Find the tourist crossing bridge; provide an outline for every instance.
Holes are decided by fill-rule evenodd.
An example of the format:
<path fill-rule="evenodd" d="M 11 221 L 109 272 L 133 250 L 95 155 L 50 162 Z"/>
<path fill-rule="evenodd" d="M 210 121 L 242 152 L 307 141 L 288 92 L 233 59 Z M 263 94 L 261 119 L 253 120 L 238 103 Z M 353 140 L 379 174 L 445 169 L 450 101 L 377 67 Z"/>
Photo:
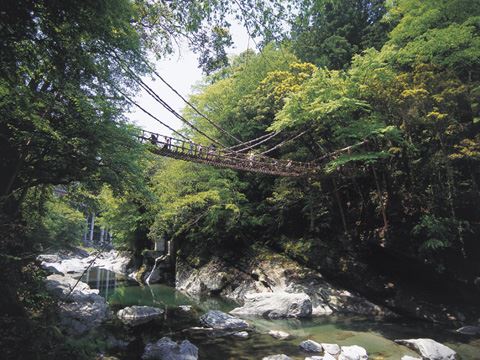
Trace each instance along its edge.
<path fill-rule="evenodd" d="M 312 175 L 318 173 L 322 170 L 317 163 L 309 162 L 301 162 L 290 160 L 282 160 L 271 158 L 266 156 L 229 150 L 228 148 L 223 149 L 199 144 L 184 140 L 158 134 L 143 130 L 139 137 L 141 143 L 149 143 L 153 145 L 151 151 L 162 156 L 220 167 L 259 173 L 289 177 L 298 177 Z"/>

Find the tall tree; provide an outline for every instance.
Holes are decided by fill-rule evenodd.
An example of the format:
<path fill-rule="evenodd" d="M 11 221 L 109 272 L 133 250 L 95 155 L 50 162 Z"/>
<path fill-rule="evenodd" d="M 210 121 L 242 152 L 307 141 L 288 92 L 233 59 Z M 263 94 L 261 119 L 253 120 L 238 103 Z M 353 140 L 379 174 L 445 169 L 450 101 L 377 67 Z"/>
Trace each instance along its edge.
<path fill-rule="evenodd" d="M 387 39 L 389 24 L 381 21 L 386 12 L 385 0 L 376 0 L 372 1 L 362 0 L 302 0 L 300 4 L 299 14 L 293 21 L 291 36 L 294 53 L 302 60 L 312 63 L 320 67 L 326 67 L 330 69 L 340 69 L 348 67 L 353 56 L 368 48 L 373 47 L 379 49 Z"/>

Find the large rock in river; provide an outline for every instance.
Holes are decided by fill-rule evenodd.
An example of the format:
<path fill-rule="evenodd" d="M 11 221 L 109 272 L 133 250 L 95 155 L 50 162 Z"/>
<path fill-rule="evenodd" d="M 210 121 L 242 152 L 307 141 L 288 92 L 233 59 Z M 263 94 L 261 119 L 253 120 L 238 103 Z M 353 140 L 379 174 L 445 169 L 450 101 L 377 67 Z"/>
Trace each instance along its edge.
<path fill-rule="evenodd" d="M 198 360 L 198 348 L 187 340 L 185 340 L 178 344 L 167 337 L 163 337 L 155 343 L 149 343 L 146 345 L 142 359 L 147 360 L 151 359 L 170 360 Z"/>
<path fill-rule="evenodd" d="M 355 345 L 351 346 L 342 346 L 338 360 L 367 360 L 368 358 L 367 351 L 362 347 Z"/>
<path fill-rule="evenodd" d="M 210 310 L 205 314 L 200 317 L 200 320 L 203 325 L 216 330 L 223 330 L 228 331 L 232 330 L 237 331 L 243 330 L 248 328 L 249 324 L 243 320 L 228 314 L 222 312 L 218 310 Z"/>
<path fill-rule="evenodd" d="M 423 359 L 428 360 L 456 360 L 456 352 L 448 347 L 435 341 L 431 339 L 425 338 L 420 338 L 418 339 L 409 339 L 395 340 L 395 342 L 408 347 L 416 351 L 421 355 Z"/>
<path fill-rule="evenodd" d="M 323 352 L 323 348 L 322 345 L 312 340 L 307 340 L 302 342 L 301 342 L 299 346 L 302 350 L 307 351 L 305 352 L 319 353 Z"/>
<path fill-rule="evenodd" d="M 340 352 L 341 351 L 340 346 L 336 344 L 326 343 L 321 343 L 321 345 L 325 352 L 333 356 L 337 356 Z"/>
<path fill-rule="evenodd" d="M 309 296 L 304 293 L 272 292 L 274 293 L 266 293 L 250 294 L 246 295 L 244 305 L 231 311 L 230 313 L 236 315 L 248 315 L 261 316 L 271 318 L 301 318 L 310 317 L 312 313 L 312 303 Z"/>
<path fill-rule="evenodd" d="M 476 326 L 466 325 L 468 326 L 464 326 L 456 330 L 457 333 L 461 333 L 461 334 L 473 336 L 478 335 L 480 335 L 480 326 Z"/>
<path fill-rule="evenodd" d="M 272 355 L 265 357 L 262 358 L 262 360 L 294 360 L 288 356 L 284 354 L 278 354 L 276 355 Z"/>
<path fill-rule="evenodd" d="M 80 335 L 100 325 L 110 314 L 110 312 L 104 298 L 98 295 L 98 290 L 92 289 L 86 284 L 71 277 L 55 274 L 47 277 L 45 281 L 47 290 L 55 297 L 59 299 L 58 306 L 58 312 L 60 319 L 60 325 L 65 332 L 71 335 Z"/>
<path fill-rule="evenodd" d="M 146 306 L 130 306 L 132 307 L 127 307 L 118 311 L 117 316 L 125 325 L 134 326 L 146 323 L 159 318 L 163 315 L 164 311 L 158 308 Z"/>

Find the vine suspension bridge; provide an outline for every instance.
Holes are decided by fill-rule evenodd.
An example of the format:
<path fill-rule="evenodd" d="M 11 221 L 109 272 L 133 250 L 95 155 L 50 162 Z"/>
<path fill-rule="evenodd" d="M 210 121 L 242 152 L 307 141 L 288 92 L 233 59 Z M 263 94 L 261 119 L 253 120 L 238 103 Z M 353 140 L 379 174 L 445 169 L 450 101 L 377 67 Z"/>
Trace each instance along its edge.
<path fill-rule="evenodd" d="M 181 138 L 175 138 L 144 130 L 138 136 L 140 142 L 149 144 L 152 152 L 162 156 L 220 167 L 272 175 L 290 177 L 298 177 L 313 176 L 323 173 L 321 161 L 329 159 L 360 145 L 366 144 L 367 140 L 361 142 L 333 152 L 309 162 L 300 162 L 287 159 L 276 159 L 265 155 L 304 135 L 306 131 L 301 132 L 260 153 L 246 152 L 247 150 L 257 147 L 275 137 L 278 133 L 268 133 L 255 139 L 243 142 L 206 116 L 176 90 L 143 58 L 144 63 L 151 71 L 158 78 L 165 84 L 191 108 L 199 115 L 215 128 L 235 141 L 237 145 L 227 147 L 217 140 L 209 136 L 177 112 L 123 62 L 114 52 L 113 55 L 118 63 L 130 77 L 158 103 L 177 118 L 194 131 L 211 141 L 211 145 L 207 146 L 193 142 L 181 133 L 177 131 L 131 99 L 127 94 L 114 85 L 111 86 L 127 101 Z"/>
<path fill-rule="evenodd" d="M 244 153 L 223 149 L 217 148 L 213 146 L 206 146 L 188 141 L 158 134 L 143 130 L 139 138 L 142 143 L 149 143 L 153 145 L 150 151 L 163 156 L 221 167 L 279 176 L 296 177 L 313 174 L 320 170 L 317 164 L 305 162 L 300 162 L 289 160 L 280 160 L 261 155 Z"/>

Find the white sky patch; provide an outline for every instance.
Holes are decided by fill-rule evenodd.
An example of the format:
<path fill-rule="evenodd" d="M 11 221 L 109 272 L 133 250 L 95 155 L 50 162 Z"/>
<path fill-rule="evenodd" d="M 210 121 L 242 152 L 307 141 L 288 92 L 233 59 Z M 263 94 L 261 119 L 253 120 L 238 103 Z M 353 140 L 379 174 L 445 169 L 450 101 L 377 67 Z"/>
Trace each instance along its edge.
<path fill-rule="evenodd" d="M 197 55 L 190 51 L 186 45 L 182 44 L 180 50 L 173 54 L 168 58 L 155 63 L 156 70 L 165 80 L 183 96 L 186 98 L 193 92 L 192 87 L 202 79 L 202 73 L 198 66 Z M 179 129 L 182 125 L 182 122 L 164 108 L 142 89 L 134 98 L 138 104 L 157 117 L 163 122 L 175 129 Z M 150 87 L 168 104 L 178 113 L 182 113 L 185 103 L 172 91 L 158 79 L 148 76 L 141 79 Z M 128 119 L 137 125 L 146 130 L 167 135 L 171 135 L 171 131 L 166 128 L 136 107 L 132 105 L 131 112 L 126 114 Z M 230 29 L 234 46 L 227 51 L 229 55 L 239 54 L 244 51 L 254 46 L 243 26 L 237 23 L 233 23 Z"/>

